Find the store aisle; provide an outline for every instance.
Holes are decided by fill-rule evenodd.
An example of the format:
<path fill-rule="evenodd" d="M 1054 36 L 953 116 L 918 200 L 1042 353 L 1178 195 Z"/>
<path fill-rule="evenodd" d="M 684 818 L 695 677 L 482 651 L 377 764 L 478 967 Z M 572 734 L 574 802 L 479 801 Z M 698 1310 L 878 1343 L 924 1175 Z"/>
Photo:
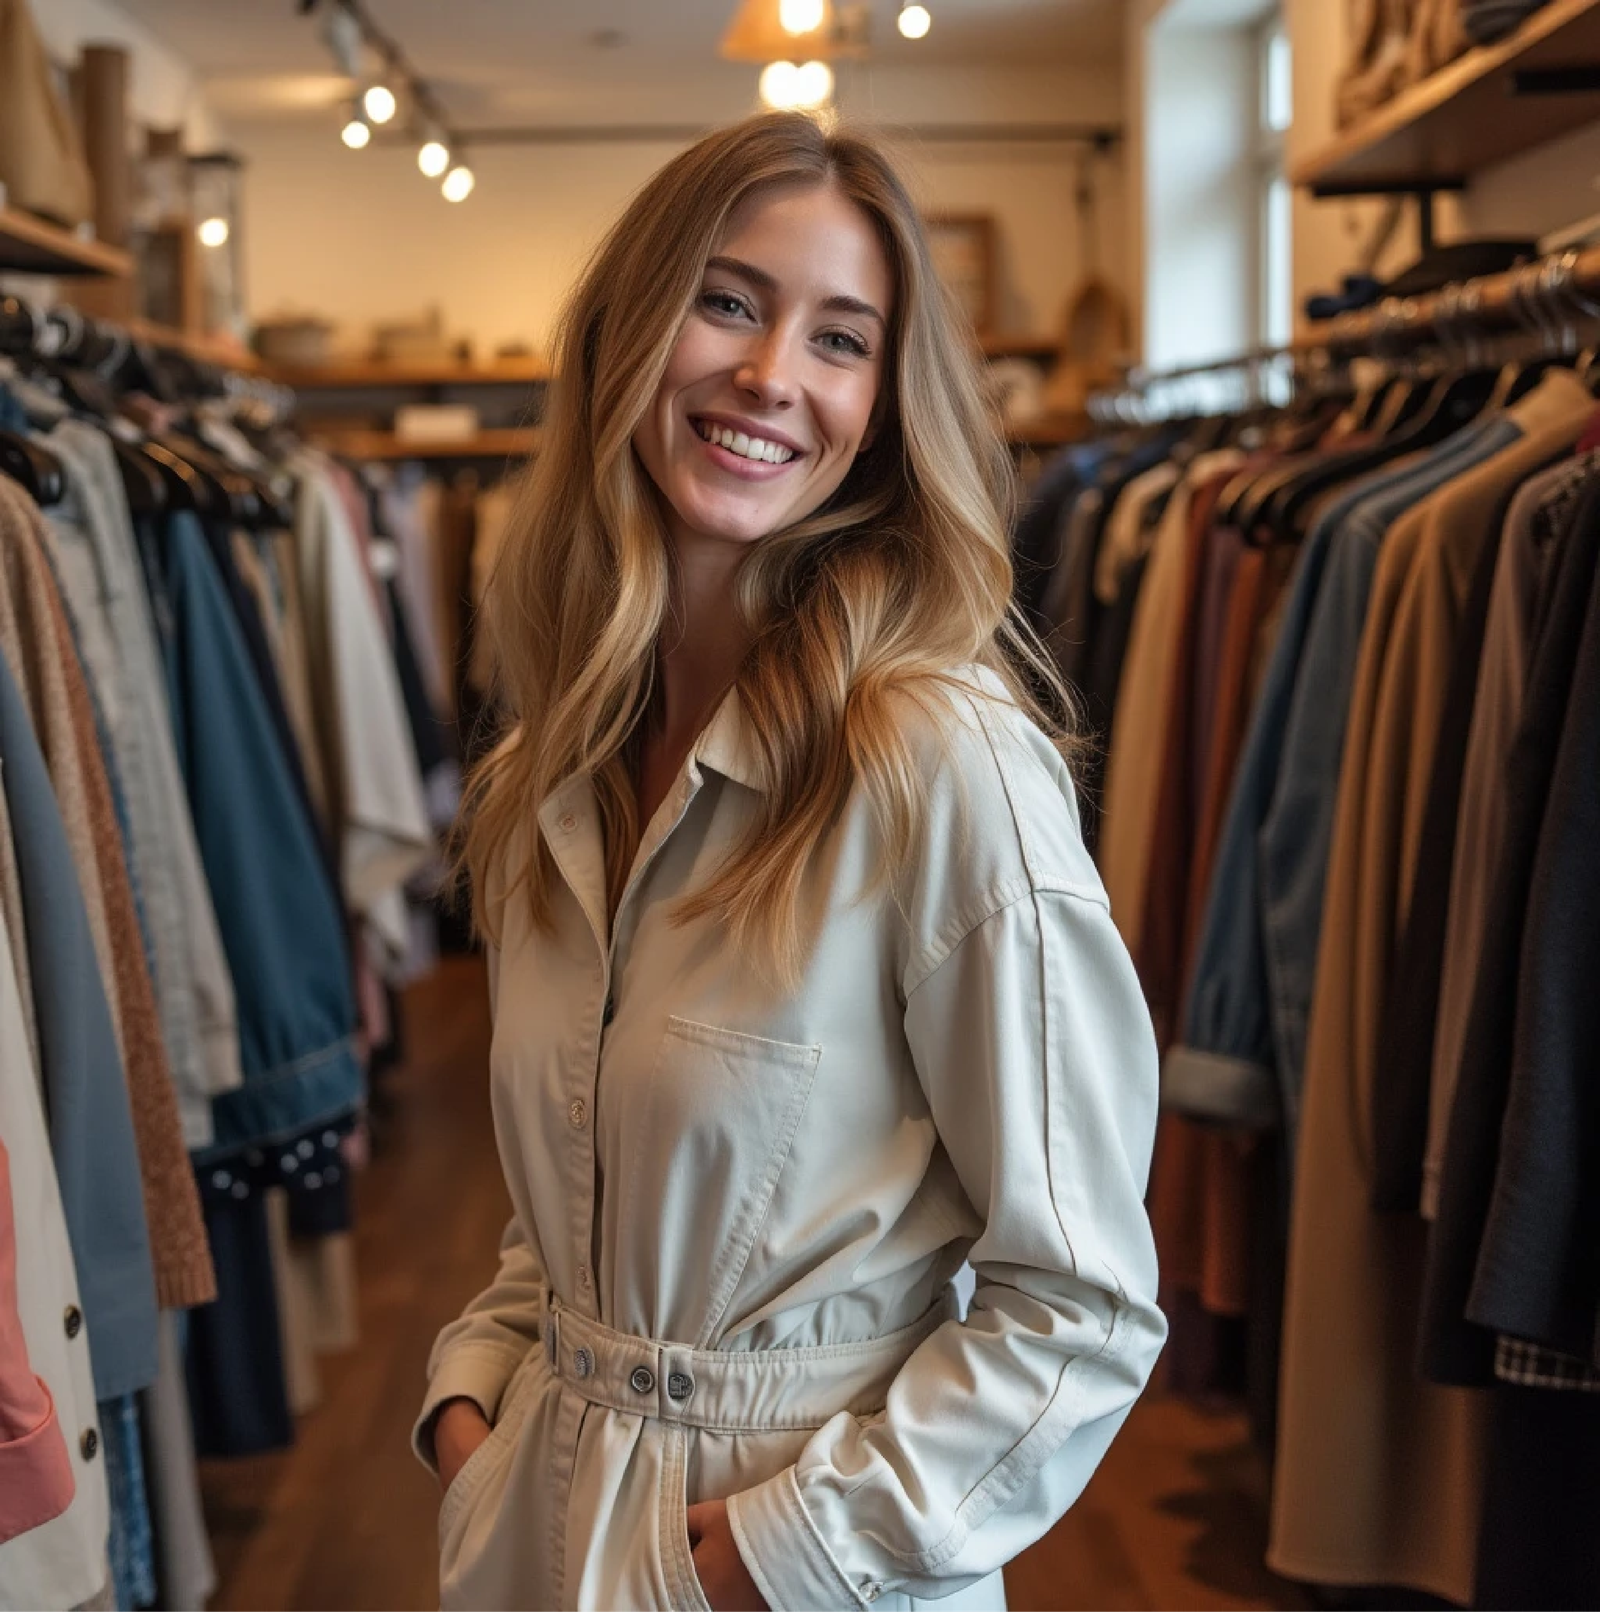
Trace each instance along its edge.
<path fill-rule="evenodd" d="M 436 1491 L 410 1454 L 407 1438 L 433 1333 L 490 1277 L 508 1205 L 495 1154 L 484 1081 L 488 1028 L 481 964 L 452 958 L 406 996 L 409 1061 L 384 1083 L 390 1104 L 383 1146 L 357 1188 L 361 1347 L 349 1355 L 322 1359 L 323 1403 L 303 1419 L 291 1451 L 203 1467 L 203 1489 L 222 1584 L 213 1607 L 423 1608 L 436 1606 L 435 1549 Z M 1247 1441 L 1243 1414 L 1213 1411 L 1151 1391 L 1141 1400 L 1079 1505 L 1006 1574 L 1013 1612 L 1082 1608 L 1298 1608 L 1310 1603 L 1261 1566 L 1266 1532 L 1266 1471 Z"/>

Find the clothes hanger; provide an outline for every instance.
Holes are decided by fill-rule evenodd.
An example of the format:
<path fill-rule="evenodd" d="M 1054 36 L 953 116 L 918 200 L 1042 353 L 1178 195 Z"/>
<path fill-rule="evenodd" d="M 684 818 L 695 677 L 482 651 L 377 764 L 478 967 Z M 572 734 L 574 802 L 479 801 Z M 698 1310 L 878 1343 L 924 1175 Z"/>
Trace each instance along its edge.
<path fill-rule="evenodd" d="M 41 510 L 60 504 L 65 497 L 66 477 L 62 463 L 52 452 L 26 437 L 0 428 L 0 473 L 19 484 Z"/>

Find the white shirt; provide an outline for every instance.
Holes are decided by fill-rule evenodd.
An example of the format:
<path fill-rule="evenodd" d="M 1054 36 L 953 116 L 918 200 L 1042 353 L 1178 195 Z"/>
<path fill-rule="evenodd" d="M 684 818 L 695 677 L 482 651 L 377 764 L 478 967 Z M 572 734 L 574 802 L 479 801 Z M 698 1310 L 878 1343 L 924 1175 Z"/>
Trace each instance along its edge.
<path fill-rule="evenodd" d="M 773 1608 L 910 1604 L 972 1588 L 946 1605 L 1000 1605 L 999 1567 L 1048 1529 L 1081 1491 L 1147 1379 L 1163 1340 L 1153 1244 L 1143 1202 L 1157 1107 L 1157 1052 L 1142 995 L 1081 838 L 1071 779 L 1050 743 L 1013 706 L 963 694 L 946 700 L 947 760 L 928 716 L 909 719 L 909 742 L 928 787 L 928 834 L 894 893 L 860 896 L 885 852 L 860 789 L 811 866 L 805 896 L 821 927 L 797 989 L 765 988 L 708 919 L 675 927 L 672 904 L 719 867 L 760 803 L 758 773 L 741 702 L 728 695 L 645 833 L 614 924 L 607 929 L 603 847 L 591 784 L 580 777 L 555 790 L 537 816 L 558 868 L 552 934 L 532 930 L 519 905 L 508 911 L 495 973 L 492 1090 L 499 1149 L 515 1210 L 497 1282 L 439 1336 L 418 1435 L 444 1398 L 470 1396 L 497 1427 L 452 1485 L 441 1519 L 443 1604 L 703 1606 L 681 1534 L 684 1503 L 725 1496 L 741 1553 Z M 678 1425 L 673 1408 L 608 1406 L 536 1345 L 547 1296 L 621 1333 L 700 1350 L 749 1370 L 742 1412 L 768 1419 L 759 1432 Z M 867 1411 L 817 1401 L 817 1385 L 773 1388 L 770 1352 L 863 1343 L 917 1323 L 969 1259 L 978 1285 L 966 1319 L 929 1317 Z"/>

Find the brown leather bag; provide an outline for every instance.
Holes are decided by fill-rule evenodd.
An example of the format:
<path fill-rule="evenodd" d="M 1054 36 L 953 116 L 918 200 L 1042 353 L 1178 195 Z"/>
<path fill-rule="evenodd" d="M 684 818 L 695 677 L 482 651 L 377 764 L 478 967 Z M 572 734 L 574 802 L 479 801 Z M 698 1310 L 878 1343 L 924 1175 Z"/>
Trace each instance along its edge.
<path fill-rule="evenodd" d="M 52 70 L 26 0 L 0 0 L 0 184 L 4 184 L 7 204 L 74 228 L 92 218 L 92 187 L 81 139 L 55 87 Z"/>

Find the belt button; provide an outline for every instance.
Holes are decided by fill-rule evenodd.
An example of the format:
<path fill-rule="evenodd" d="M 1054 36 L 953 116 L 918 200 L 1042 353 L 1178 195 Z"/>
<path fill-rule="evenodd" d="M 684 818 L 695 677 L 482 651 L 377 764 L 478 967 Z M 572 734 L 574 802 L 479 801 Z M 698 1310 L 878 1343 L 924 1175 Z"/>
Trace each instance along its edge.
<path fill-rule="evenodd" d="M 99 1436 L 96 1428 L 90 1427 L 83 1431 L 80 1438 L 80 1451 L 84 1461 L 93 1461 L 99 1449 Z"/>
<path fill-rule="evenodd" d="M 882 1584 L 874 1581 L 870 1581 L 861 1587 L 861 1592 L 863 1599 L 869 1602 L 875 1601 L 882 1593 L 883 1588 Z"/>
<path fill-rule="evenodd" d="M 65 1310 L 63 1320 L 65 1335 L 70 1340 L 75 1339 L 79 1334 L 82 1328 L 83 1320 L 82 1312 L 77 1305 L 69 1305 Z"/>
<path fill-rule="evenodd" d="M 581 1347 L 574 1353 L 574 1369 L 579 1379 L 586 1379 L 592 1374 L 594 1366 L 594 1359 L 590 1350 L 586 1347 Z"/>
<path fill-rule="evenodd" d="M 641 1365 L 634 1369 L 630 1377 L 630 1383 L 634 1390 L 641 1395 L 650 1393 L 655 1388 L 655 1378 L 653 1373 L 648 1367 Z"/>
<path fill-rule="evenodd" d="M 587 1114 L 585 1103 L 580 1099 L 575 1099 L 570 1103 L 568 1112 L 569 1124 L 576 1129 L 580 1129 L 585 1125 Z"/>
<path fill-rule="evenodd" d="M 671 1399 L 678 1402 L 686 1401 L 692 1394 L 694 1387 L 693 1379 L 689 1374 L 682 1372 L 674 1372 L 669 1375 L 667 1387 L 668 1394 Z"/>

